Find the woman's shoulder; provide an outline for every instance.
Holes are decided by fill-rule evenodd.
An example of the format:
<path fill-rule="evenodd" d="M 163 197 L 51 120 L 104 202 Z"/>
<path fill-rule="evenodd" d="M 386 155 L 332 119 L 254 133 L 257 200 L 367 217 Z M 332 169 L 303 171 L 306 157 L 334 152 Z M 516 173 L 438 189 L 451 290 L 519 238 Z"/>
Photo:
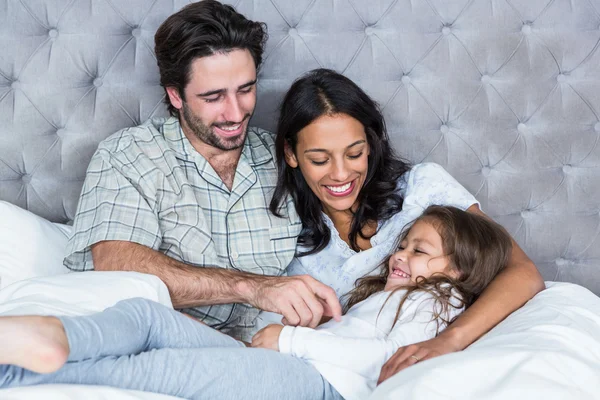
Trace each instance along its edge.
<path fill-rule="evenodd" d="M 463 209 L 465 209 L 478 202 L 469 191 L 439 164 L 429 162 L 414 165 L 402 178 L 399 187 L 406 204 L 413 204 L 418 205 L 424 209 L 429 205 L 433 204 L 454 206 Z"/>
<path fill-rule="evenodd" d="M 449 173 L 439 164 L 431 162 L 425 162 L 413 165 L 411 169 L 401 176 L 401 181 L 404 180 L 409 185 L 413 185 L 429 181 L 434 181 L 445 180 L 449 178 L 453 179 Z"/>

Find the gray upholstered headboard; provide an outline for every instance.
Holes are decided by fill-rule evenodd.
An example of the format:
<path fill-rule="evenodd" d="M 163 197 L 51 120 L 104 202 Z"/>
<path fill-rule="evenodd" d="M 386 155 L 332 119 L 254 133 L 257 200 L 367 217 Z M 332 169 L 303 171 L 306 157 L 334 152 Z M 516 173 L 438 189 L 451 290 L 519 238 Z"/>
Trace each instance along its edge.
<path fill-rule="evenodd" d="M 250 18 L 267 22 L 270 36 L 264 64 L 259 76 L 259 100 L 253 124 L 273 130 L 278 101 L 293 79 L 305 71 L 321 66 L 336 69 L 355 80 L 382 105 L 393 141 L 399 152 L 414 162 L 434 161 L 443 165 L 481 201 L 484 210 L 507 227 L 540 268 L 545 279 L 576 282 L 600 292 L 600 0 L 237 0 L 230 3 Z M 58 223 L 72 220 L 87 164 L 99 141 L 121 128 L 135 125 L 151 116 L 165 113 L 153 51 L 153 33 L 165 17 L 188 2 L 181 0 L 0 0 L 0 197 Z"/>

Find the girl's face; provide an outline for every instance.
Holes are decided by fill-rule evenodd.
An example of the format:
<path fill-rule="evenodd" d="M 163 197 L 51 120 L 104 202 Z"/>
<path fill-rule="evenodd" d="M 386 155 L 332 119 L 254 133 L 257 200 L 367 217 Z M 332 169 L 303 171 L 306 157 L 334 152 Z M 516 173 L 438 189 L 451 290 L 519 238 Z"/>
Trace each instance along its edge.
<path fill-rule="evenodd" d="M 388 265 L 389 273 L 384 290 L 388 291 L 402 285 L 410 285 L 416 283 L 416 279 L 420 276 L 428 278 L 435 273 L 443 273 L 448 276 L 452 277 L 456 277 L 457 273 L 449 267 L 449 261 L 443 250 L 442 238 L 434 227 L 429 223 L 419 219 L 410 229 L 406 237 L 400 244 L 398 251 L 390 257 Z"/>
<path fill-rule="evenodd" d="M 286 146 L 286 162 L 293 168 L 299 167 L 308 185 L 321 202 L 324 210 L 330 216 L 337 211 L 345 211 L 351 209 L 354 204 L 367 176 L 369 148 L 364 126 L 357 120 L 347 114 L 338 114 L 331 116 L 323 115 L 298 132 L 298 140 L 295 152 L 290 148 Z"/>

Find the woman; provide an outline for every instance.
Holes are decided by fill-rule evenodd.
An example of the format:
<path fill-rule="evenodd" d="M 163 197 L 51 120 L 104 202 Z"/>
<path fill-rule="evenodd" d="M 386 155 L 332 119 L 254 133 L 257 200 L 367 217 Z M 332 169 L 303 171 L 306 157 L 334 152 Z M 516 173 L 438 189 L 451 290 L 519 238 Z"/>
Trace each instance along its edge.
<path fill-rule="evenodd" d="M 339 297 L 349 292 L 358 278 L 373 272 L 392 249 L 394 239 L 405 225 L 416 218 L 431 204 L 447 205 L 482 215 L 477 200 L 440 166 L 432 163 L 418 164 L 412 167 L 395 156 L 389 141 L 383 117 L 375 102 L 349 79 L 331 70 L 319 69 L 310 72 L 295 82 L 284 98 L 279 119 L 276 148 L 279 170 L 278 183 L 270 205 L 271 210 L 276 216 L 287 195 L 291 196 L 304 227 L 298 241 L 298 253 L 288 270 L 291 275 L 307 274 L 334 288 Z M 380 381 L 416 362 L 465 348 L 544 288 L 544 283 L 536 267 L 513 240 L 513 249 L 507 267 L 492 283 L 473 306 L 436 338 L 400 349 L 383 368 Z"/>

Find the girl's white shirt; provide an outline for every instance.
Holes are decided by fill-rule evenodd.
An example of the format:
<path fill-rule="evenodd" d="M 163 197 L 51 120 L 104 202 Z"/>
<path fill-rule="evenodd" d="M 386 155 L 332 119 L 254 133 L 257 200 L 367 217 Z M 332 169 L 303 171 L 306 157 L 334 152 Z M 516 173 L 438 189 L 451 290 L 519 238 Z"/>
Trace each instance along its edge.
<path fill-rule="evenodd" d="M 392 328 L 399 304 L 406 291 L 398 290 L 390 296 L 390 292 L 379 292 L 352 307 L 340 322 L 330 321 L 314 329 L 309 328 L 284 326 L 279 338 L 279 351 L 305 360 L 312 364 L 331 385 L 347 400 L 367 399 L 375 388 L 382 366 L 400 347 L 434 338 L 439 328 L 440 332 L 447 325 L 439 320 L 434 321 L 434 309 L 439 313 L 443 310 L 436 306 L 432 295 L 422 291 L 411 293 L 402 307 L 400 318 Z M 461 312 L 463 308 L 448 307 L 448 312 L 441 314 L 446 320 L 450 320 Z M 456 306 L 459 301 L 452 301 Z"/>
<path fill-rule="evenodd" d="M 343 241 L 330 218 L 323 213 L 325 221 L 331 232 L 331 240 L 325 248 L 316 254 L 294 258 L 287 270 L 288 275 L 298 275 L 307 274 L 334 289 L 339 298 L 353 288 L 357 279 L 366 275 L 379 273 L 379 265 L 394 251 L 393 247 L 404 228 L 422 214 L 429 205 L 453 206 L 465 210 L 474 204 L 479 204 L 477 200 L 440 165 L 433 163 L 422 163 L 414 166 L 407 173 L 403 174 L 398 183 L 398 191 L 404 200 L 402 210 L 387 220 L 380 221 L 378 231 L 370 240 L 372 248 L 357 253 Z M 306 250 L 299 246 L 298 251 Z"/>

